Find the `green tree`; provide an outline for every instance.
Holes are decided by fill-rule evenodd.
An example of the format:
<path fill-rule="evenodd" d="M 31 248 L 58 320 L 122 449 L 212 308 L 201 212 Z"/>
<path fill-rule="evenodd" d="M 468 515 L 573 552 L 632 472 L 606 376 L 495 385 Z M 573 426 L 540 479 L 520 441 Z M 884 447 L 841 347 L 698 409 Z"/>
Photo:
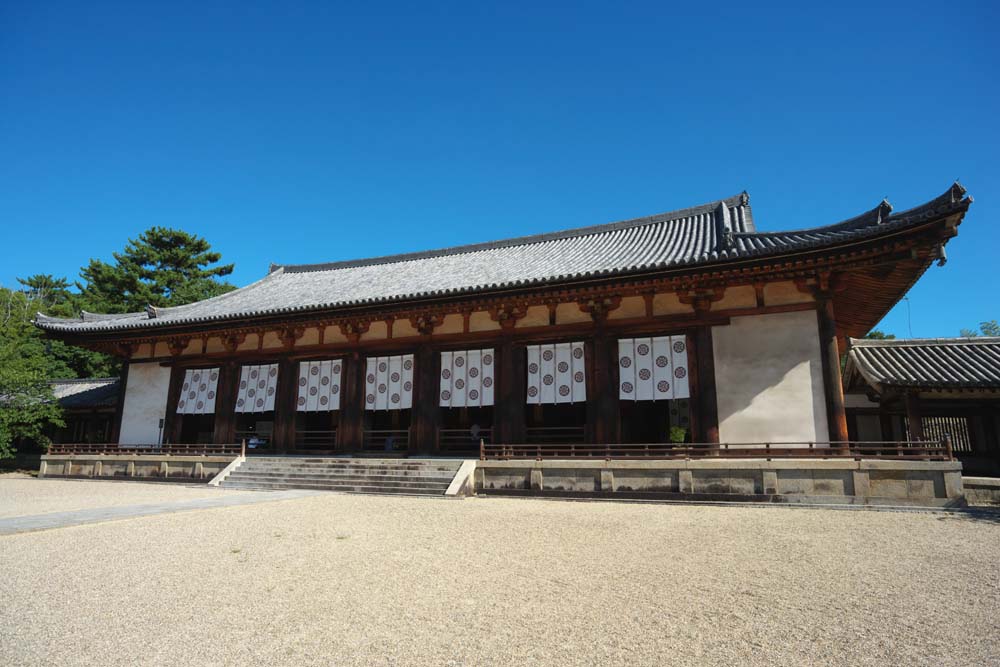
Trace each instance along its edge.
<path fill-rule="evenodd" d="M 18 293 L 8 290 L 4 293 L 3 302 L 9 305 L 14 300 L 20 305 L 8 314 L 19 314 L 13 321 L 8 321 L 0 331 L 5 340 L 12 339 L 19 341 L 22 356 L 44 358 L 51 371 L 44 374 L 50 379 L 81 377 L 105 377 L 117 375 L 120 370 L 120 362 L 108 355 L 63 343 L 59 340 L 44 338 L 43 333 L 29 323 L 37 311 L 50 315 L 64 317 L 72 317 L 79 314 L 79 295 L 70 291 L 68 280 L 45 274 L 37 274 L 26 278 L 17 278 L 22 287 Z"/>
<path fill-rule="evenodd" d="M 204 239 L 176 230 L 154 227 L 128 243 L 121 253 L 114 253 L 114 264 L 93 260 L 79 272 L 83 281 L 76 283 L 77 292 L 73 291 L 66 279 L 47 274 L 38 274 L 18 279 L 19 289 L 0 287 L 0 458 L 12 456 L 17 440 L 33 442 L 43 447 L 47 445 L 46 429 L 62 424 L 61 410 L 53 397 L 48 381 L 61 378 L 114 376 L 120 372 L 120 362 L 110 356 L 69 345 L 45 335 L 30 322 L 37 312 L 64 317 L 78 316 L 81 310 L 114 313 L 142 310 L 147 304 L 158 306 L 180 305 L 221 294 L 234 288 L 219 279 L 233 272 L 233 265 L 217 265 L 221 258 Z"/>
<path fill-rule="evenodd" d="M 992 320 L 990 321 L 985 321 L 980 323 L 980 330 L 978 331 L 970 329 L 962 329 L 960 333 L 964 337 L 976 337 L 980 336 L 996 337 L 1000 337 L 1000 323 L 996 320 Z"/>
<path fill-rule="evenodd" d="M 71 313 L 73 296 L 69 289 L 69 282 L 64 278 L 57 278 L 49 274 L 36 274 L 27 278 L 16 278 L 22 286 L 29 299 L 43 306 L 53 315 L 57 310 Z"/>
<path fill-rule="evenodd" d="M 35 290 L 14 290 L 0 287 L 0 459 L 13 456 L 16 440 L 25 439 L 44 447 L 49 443 L 44 431 L 49 427 L 62 425 L 61 410 L 55 401 L 47 380 L 62 377 L 75 377 L 75 371 L 59 355 L 49 353 L 47 346 L 51 341 L 45 341 L 29 320 L 42 304 Z"/>
<path fill-rule="evenodd" d="M 865 335 L 864 339 L 885 340 L 891 340 L 897 337 L 893 334 L 888 334 L 881 331 L 877 329 L 872 329 L 869 333 Z"/>
<path fill-rule="evenodd" d="M 137 239 L 130 239 L 123 251 L 114 253 L 114 264 L 94 259 L 80 273 L 83 283 L 77 283 L 80 293 L 80 303 L 84 309 L 96 312 L 116 313 L 142 311 L 147 305 L 160 306 L 176 306 L 212 297 L 233 290 L 234 286 L 219 279 L 232 273 L 234 264 L 218 265 L 222 254 L 212 251 L 207 240 L 183 231 L 160 227 L 154 227 L 142 233 Z"/>

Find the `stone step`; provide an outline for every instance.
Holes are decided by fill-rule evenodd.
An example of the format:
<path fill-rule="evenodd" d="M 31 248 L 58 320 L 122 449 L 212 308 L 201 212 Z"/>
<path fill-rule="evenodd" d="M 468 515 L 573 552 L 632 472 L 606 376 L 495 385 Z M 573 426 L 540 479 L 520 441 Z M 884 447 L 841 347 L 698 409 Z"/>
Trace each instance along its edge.
<path fill-rule="evenodd" d="M 224 486 L 231 489 L 256 490 L 262 491 L 295 489 L 300 490 L 309 490 L 367 494 L 415 495 L 432 496 L 443 496 L 443 491 L 439 489 L 427 489 L 381 485 L 370 486 L 366 485 L 349 485 L 339 486 L 307 484 L 296 482 L 273 484 L 254 482 L 243 482 L 231 483 L 227 482 Z"/>
<path fill-rule="evenodd" d="M 458 470 L 460 466 L 416 466 L 394 465 L 368 465 L 352 463 L 326 462 L 321 463 L 285 462 L 255 462 L 247 461 L 241 467 L 265 469 L 275 467 L 328 468 L 386 469 L 397 470 L 454 472 Z"/>
<path fill-rule="evenodd" d="M 375 493 L 443 496 L 462 464 L 462 460 L 352 459 L 321 457 L 250 457 L 230 473 L 222 483 L 222 487 L 256 490 L 302 489 L 335 491 L 355 493 Z"/>
<path fill-rule="evenodd" d="M 424 472 L 388 470 L 352 469 L 304 468 L 286 468 L 282 467 L 268 468 L 253 468 L 249 469 L 240 467 L 239 472 L 259 474 L 266 474 L 277 473 L 291 475 L 299 475 L 304 474 L 322 476 L 364 475 L 375 477 L 407 477 L 415 479 L 427 478 L 431 479 L 440 478 L 452 479 L 456 473 L 451 471 L 444 472 L 440 471 Z"/>
<path fill-rule="evenodd" d="M 277 472 L 292 474 L 347 475 L 358 474 L 378 476 L 402 476 L 418 478 L 423 477 L 443 477 L 452 478 L 456 471 L 421 470 L 404 470 L 385 468 L 371 468 L 353 467 L 347 468 L 315 466 L 288 466 L 254 467 L 240 466 L 239 471 L 244 472 L 264 473 Z"/>
<path fill-rule="evenodd" d="M 276 463 L 271 465 L 257 464 L 248 464 L 244 463 L 240 467 L 246 470 L 272 470 L 279 468 L 286 470 L 380 470 L 402 473 L 455 475 L 459 468 L 439 468 L 430 466 L 419 468 L 405 468 L 401 466 L 365 466 L 328 464 L 330 465 L 316 463 L 310 464 L 286 463 Z"/>
<path fill-rule="evenodd" d="M 362 465 L 390 465 L 413 466 L 442 466 L 459 467 L 464 459 L 409 459 L 405 458 L 377 459 L 367 458 L 363 459 L 342 457 L 300 457 L 296 456 L 276 457 L 248 456 L 247 462 L 293 462 L 316 463 L 338 463 Z"/>
<path fill-rule="evenodd" d="M 344 476 L 288 475 L 277 473 L 256 473 L 252 474 L 236 471 L 227 478 L 227 482 L 245 481 L 249 482 L 258 481 L 272 483 L 295 482 L 303 482 L 332 485 L 353 484 L 378 484 L 435 488 L 442 487 L 447 490 L 452 478 L 427 479 L 398 477 L 376 477 L 360 475 Z"/>

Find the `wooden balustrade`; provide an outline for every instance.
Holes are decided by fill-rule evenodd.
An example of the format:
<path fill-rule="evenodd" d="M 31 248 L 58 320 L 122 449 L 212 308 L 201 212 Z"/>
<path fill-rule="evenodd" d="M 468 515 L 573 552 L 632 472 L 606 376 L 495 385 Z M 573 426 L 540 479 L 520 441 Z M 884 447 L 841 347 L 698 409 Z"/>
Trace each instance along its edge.
<path fill-rule="evenodd" d="M 526 427 L 526 444 L 540 444 L 545 445 L 568 444 L 583 442 L 585 439 L 585 426 L 558 426 L 554 427 Z"/>
<path fill-rule="evenodd" d="M 669 460 L 710 458 L 824 459 L 932 460 L 937 461 L 953 460 L 950 439 L 946 437 L 939 442 L 911 441 L 738 443 L 701 443 L 596 444 L 558 443 L 493 444 L 484 442 L 480 443 L 480 458 L 501 460 L 512 459 L 630 459 L 643 460 L 662 459 Z"/>
<path fill-rule="evenodd" d="M 492 428 L 483 428 L 479 430 L 478 435 L 474 436 L 469 428 L 438 428 L 438 453 L 459 453 L 472 452 L 479 448 L 480 440 L 492 442 Z"/>
<path fill-rule="evenodd" d="M 136 444 L 122 445 L 111 443 L 57 443 L 50 446 L 47 453 L 54 455 L 140 455 L 215 456 L 236 456 L 240 454 L 242 444 L 236 443 L 213 444 L 196 443 L 144 444 Z"/>
<path fill-rule="evenodd" d="M 391 452 L 398 453 L 407 451 L 409 442 L 409 429 L 365 429 L 363 433 L 363 450 L 367 452 Z"/>

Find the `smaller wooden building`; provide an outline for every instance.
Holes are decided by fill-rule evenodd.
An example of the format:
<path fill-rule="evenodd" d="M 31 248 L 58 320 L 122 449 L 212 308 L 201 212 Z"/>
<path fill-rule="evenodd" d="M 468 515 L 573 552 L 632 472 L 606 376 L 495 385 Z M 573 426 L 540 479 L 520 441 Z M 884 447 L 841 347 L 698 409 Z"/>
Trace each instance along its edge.
<path fill-rule="evenodd" d="M 975 337 L 895 340 L 850 339 L 844 378 L 849 433 L 852 440 L 909 440 L 940 439 L 946 434 L 951 435 L 954 451 L 967 474 L 1000 475 L 1000 338 Z"/>
<path fill-rule="evenodd" d="M 54 430 L 49 437 L 56 443 L 105 443 L 111 440 L 119 398 L 120 378 L 85 378 L 55 380 L 50 382 L 56 400 L 62 409 L 65 426 Z"/>

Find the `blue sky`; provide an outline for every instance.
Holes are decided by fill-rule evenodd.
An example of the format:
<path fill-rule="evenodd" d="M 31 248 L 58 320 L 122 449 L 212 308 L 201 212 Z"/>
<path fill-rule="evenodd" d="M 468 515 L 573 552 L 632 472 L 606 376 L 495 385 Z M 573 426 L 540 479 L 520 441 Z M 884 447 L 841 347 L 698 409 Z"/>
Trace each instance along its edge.
<path fill-rule="evenodd" d="M 452 245 L 625 219 L 705 202 L 748 190 L 759 229 L 778 230 L 829 224 L 871 208 L 885 196 L 900 210 L 937 196 L 958 177 L 976 199 L 943 268 L 933 267 L 909 294 L 910 316 L 902 303 L 879 326 L 900 336 L 946 336 L 1000 315 L 996 290 L 1000 184 L 1000 48 L 995 37 L 997 2 L 765 7 L 752 3 L 673 8 L 667 3 L 348 3 L 106 3 L 8 2 L 0 3 L 0 232 L 4 248 L 0 285 L 36 272 L 72 276 L 92 257 L 105 258 L 150 225 L 173 226 L 204 236 L 237 267 L 232 281 L 242 286 L 264 275 L 269 263 L 319 262 Z"/>

